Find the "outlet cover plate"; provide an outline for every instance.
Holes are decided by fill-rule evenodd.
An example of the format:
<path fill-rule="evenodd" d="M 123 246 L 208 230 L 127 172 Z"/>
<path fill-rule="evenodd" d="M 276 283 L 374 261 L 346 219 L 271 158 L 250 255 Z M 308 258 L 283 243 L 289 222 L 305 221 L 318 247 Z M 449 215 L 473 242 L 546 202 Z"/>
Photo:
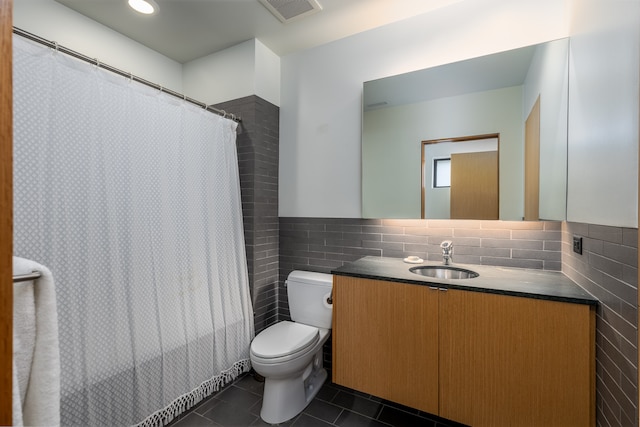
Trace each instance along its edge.
<path fill-rule="evenodd" d="M 583 241 L 582 237 L 577 236 L 573 236 L 573 252 L 574 252 L 578 254 L 582 254 L 583 246 Z"/>

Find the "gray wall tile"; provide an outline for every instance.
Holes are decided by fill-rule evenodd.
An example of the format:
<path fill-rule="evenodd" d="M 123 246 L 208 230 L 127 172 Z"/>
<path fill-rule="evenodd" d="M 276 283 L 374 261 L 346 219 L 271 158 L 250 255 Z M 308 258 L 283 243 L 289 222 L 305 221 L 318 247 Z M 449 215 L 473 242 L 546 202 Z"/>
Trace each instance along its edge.
<path fill-rule="evenodd" d="M 280 251 L 282 264 L 314 267 L 316 271 L 329 272 L 328 267 L 336 267 L 364 256 L 405 257 L 409 255 L 417 255 L 430 260 L 441 260 L 441 251 L 439 245 L 442 240 L 449 239 L 454 241 L 454 258 L 455 262 L 557 270 L 561 269 L 561 225 L 544 222 L 527 222 L 424 220 L 379 220 L 324 218 L 284 218 L 280 219 Z M 281 283 L 289 271 L 281 268 Z"/>
<path fill-rule="evenodd" d="M 596 322 L 597 425 L 624 425 L 637 426 L 638 380 L 638 357 L 637 334 L 638 328 L 637 259 L 638 229 L 568 222 L 563 224 L 562 235 L 562 272 L 599 299 Z M 574 235 L 583 237 L 583 255 L 575 254 L 572 249 L 572 239 Z"/>
<path fill-rule="evenodd" d="M 277 296 L 279 273 L 279 239 L 278 194 L 279 130 L 279 108 L 256 95 L 219 104 L 215 107 L 233 112 L 242 118 L 237 131 L 237 145 L 245 238 L 250 287 L 254 309 L 254 325 L 257 333 L 277 320 L 278 314 Z"/>

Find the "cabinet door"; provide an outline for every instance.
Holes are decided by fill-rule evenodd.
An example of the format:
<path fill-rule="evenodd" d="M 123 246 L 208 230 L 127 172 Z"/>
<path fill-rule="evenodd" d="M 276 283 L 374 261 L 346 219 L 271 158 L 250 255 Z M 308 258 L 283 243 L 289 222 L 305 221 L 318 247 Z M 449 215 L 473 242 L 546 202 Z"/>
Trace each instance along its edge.
<path fill-rule="evenodd" d="M 438 291 L 427 287 L 390 282 L 339 276 L 334 276 L 333 349 L 333 381 L 341 385 L 431 413 L 438 413 Z"/>
<path fill-rule="evenodd" d="M 449 290 L 440 294 L 440 416 L 476 427 L 489 426 L 595 426 L 595 310 L 591 306 L 483 293 Z"/>

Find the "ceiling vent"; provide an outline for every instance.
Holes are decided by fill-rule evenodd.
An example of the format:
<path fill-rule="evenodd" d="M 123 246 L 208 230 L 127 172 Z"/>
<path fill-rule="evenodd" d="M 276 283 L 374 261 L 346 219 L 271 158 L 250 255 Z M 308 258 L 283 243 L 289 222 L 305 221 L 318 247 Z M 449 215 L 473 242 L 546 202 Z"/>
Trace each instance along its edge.
<path fill-rule="evenodd" d="M 259 0 L 269 11 L 283 23 L 287 23 L 297 19 L 305 17 L 320 11 L 323 9 L 316 0 Z"/>

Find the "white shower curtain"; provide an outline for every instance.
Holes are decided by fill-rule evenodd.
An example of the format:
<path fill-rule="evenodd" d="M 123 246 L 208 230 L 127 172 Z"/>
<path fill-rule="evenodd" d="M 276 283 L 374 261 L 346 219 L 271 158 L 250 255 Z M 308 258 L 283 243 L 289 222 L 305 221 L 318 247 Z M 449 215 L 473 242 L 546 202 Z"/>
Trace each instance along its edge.
<path fill-rule="evenodd" d="M 14 35 L 14 255 L 31 259 L 48 266 L 56 278 L 60 342 L 61 384 L 61 425 L 70 426 L 161 425 L 249 368 L 249 346 L 254 333 L 245 254 L 235 138 L 236 123 L 171 96 Z"/>

